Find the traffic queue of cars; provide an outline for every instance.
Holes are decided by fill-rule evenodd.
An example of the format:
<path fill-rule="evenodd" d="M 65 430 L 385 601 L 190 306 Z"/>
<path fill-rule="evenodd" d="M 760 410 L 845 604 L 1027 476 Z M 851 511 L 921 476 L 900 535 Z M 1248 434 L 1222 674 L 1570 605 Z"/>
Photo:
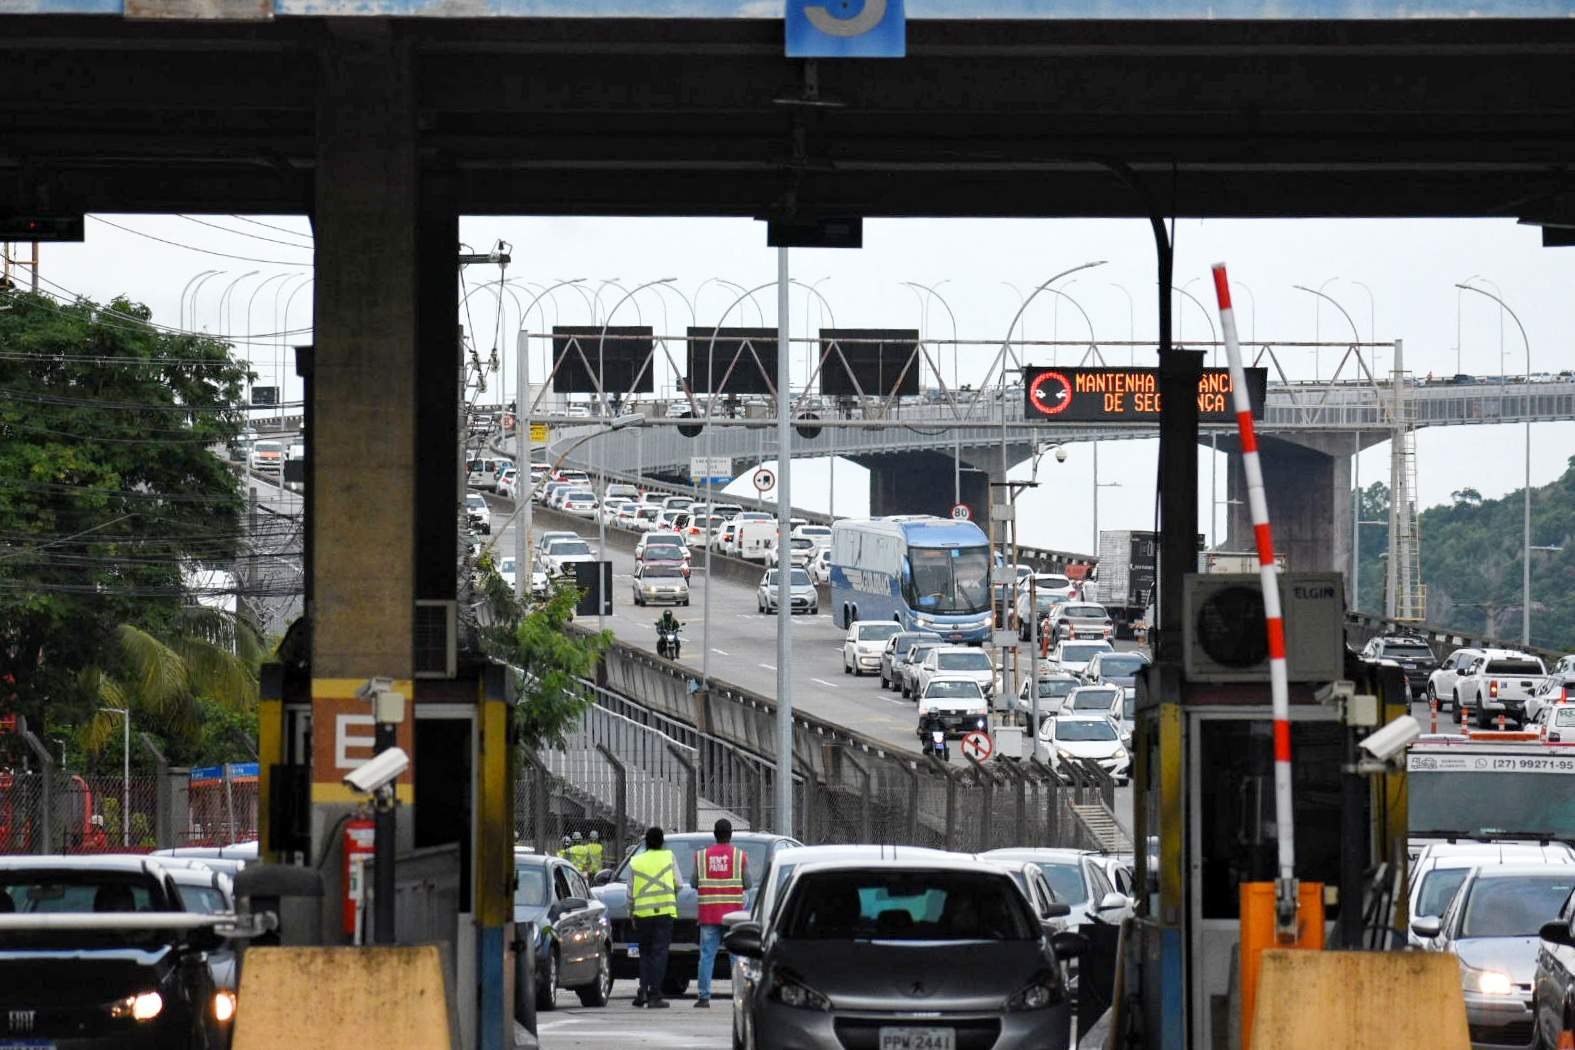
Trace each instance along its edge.
<path fill-rule="evenodd" d="M 807 847 L 786 836 L 738 831 L 731 840 L 746 856 L 747 883 L 743 907 L 723 917 L 726 933 L 712 977 L 731 979 L 733 1046 L 753 1048 L 854 1045 L 912 1048 L 1004 1047 L 1067 1048 L 1080 959 L 1089 947 L 1078 926 L 1119 923 L 1132 912 L 1133 900 L 1115 887 L 1112 872 L 1130 887 L 1130 859 L 1073 849 L 1002 849 L 983 854 L 961 854 L 926 848 L 852 844 Z M 630 860 L 645 847 L 641 843 L 617 864 L 592 879 L 590 973 L 601 979 L 600 959 L 605 951 L 613 979 L 635 979 L 639 963 L 628 903 Z M 675 854 L 683 880 L 662 994 L 676 998 L 698 977 L 699 941 L 695 854 L 715 840 L 708 834 L 676 834 L 663 844 Z M 588 910 L 569 881 L 560 905 L 568 915 Z M 516 854 L 516 863 L 548 864 L 528 854 Z M 945 950 L 949 966 L 934 966 L 936 949 Z M 923 998 L 923 1012 L 913 1011 L 914 997 Z M 538 903 L 552 897 L 532 891 Z"/>

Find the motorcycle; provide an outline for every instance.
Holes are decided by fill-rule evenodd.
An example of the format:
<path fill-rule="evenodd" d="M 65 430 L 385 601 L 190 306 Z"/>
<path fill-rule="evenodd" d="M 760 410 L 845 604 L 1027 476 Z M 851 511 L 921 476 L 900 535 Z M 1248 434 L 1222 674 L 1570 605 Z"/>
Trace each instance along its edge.
<path fill-rule="evenodd" d="M 658 628 L 657 654 L 666 660 L 679 660 L 681 649 L 680 633 L 678 629 L 666 629 Z"/>
<path fill-rule="evenodd" d="M 949 763 L 949 750 L 945 732 L 939 729 L 930 731 L 930 742 L 929 746 L 932 754 L 940 760 Z"/>

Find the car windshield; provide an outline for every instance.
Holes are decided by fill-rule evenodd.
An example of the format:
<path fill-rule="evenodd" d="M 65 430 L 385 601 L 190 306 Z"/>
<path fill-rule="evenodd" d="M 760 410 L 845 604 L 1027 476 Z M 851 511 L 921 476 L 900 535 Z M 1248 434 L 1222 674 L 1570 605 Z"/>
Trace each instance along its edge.
<path fill-rule="evenodd" d="M 1092 643 L 1088 644 L 1065 644 L 1060 648 L 1061 658 L 1065 661 L 1085 663 L 1097 653 L 1109 651 L 1108 645 L 1103 643 Z"/>
<path fill-rule="evenodd" d="M 1143 657 L 1133 654 L 1120 654 L 1101 657 L 1099 664 L 1099 672 L 1101 676 L 1118 677 L 1128 677 L 1134 675 L 1148 663 Z"/>
<path fill-rule="evenodd" d="M 1088 720 L 1064 721 L 1057 722 L 1054 735 L 1057 741 L 1080 742 L 1089 742 L 1112 741 L 1117 739 L 1116 730 L 1107 720 Z"/>
<path fill-rule="evenodd" d="M 682 544 L 682 538 L 677 532 L 653 532 L 646 535 L 645 548 L 661 545 L 670 545 L 677 546 Z"/>
<path fill-rule="evenodd" d="M 527 907 L 542 907 L 546 905 L 548 897 L 547 884 L 547 874 L 545 866 L 532 865 L 516 867 L 516 885 L 514 901 L 516 906 Z"/>
<path fill-rule="evenodd" d="M 222 890 L 210 885 L 177 885 L 177 889 L 184 911 L 201 914 L 218 914 L 234 911 Z"/>
<path fill-rule="evenodd" d="M 781 937 L 786 940 L 846 941 L 861 940 L 921 942 L 1020 941 L 1036 939 L 1040 932 L 1028 913 L 1026 901 L 1007 876 L 963 871 L 874 870 L 814 872 L 800 875 L 782 912 Z"/>
<path fill-rule="evenodd" d="M 893 623 L 870 623 L 860 624 L 857 629 L 856 636 L 858 641 L 884 641 L 896 635 L 900 630 L 900 625 Z"/>
<path fill-rule="evenodd" d="M 803 569 L 794 568 L 790 574 L 790 586 L 795 587 L 806 587 L 813 586 L 807 572 Z"/>
<path fill-rule="evenodd" d="M 937 648 L 940 643 L 917 643 L 909 648 L 905 658 L 907 662 L 918 662 L 922 661 L 925 655 L 930 649 Z"/>
<path fill-rule="evenodd" d="M 682 578 L 682 570 L 680 566 L 671 564 L 655 564 L 644 569 L 642 575 L 647 578 Z"/>
<path fill-rule="evenodd" d="M 649 546 L 645 550 L 644 557 L 646 561 L 661 561 L 665 560 L 674 561 L 683 560 L 683 548 L 669 544 L 658 544 Z"/>
<path fill-rule="evenodd" d="M 1082 903 L 1088 899 L 1088 893 L 1083 877 L 1080 865 L 1074 862 L 1056 861 L 1035 861 L 1050 884 L 1057 901 L 1073 904 Z"/>
<path fill-rule="evenodd" d="M 556 541 L 548 547 L 548 553 L 556 557 L 571 555 L 587 555 L 591 553 L 589 545 L 582 541 Z"/>
<path fill-rule="evenodd" d="M 1083 619 L 1105 619 L 1107 614 L 1103 606 L 1086 604 L 1073 604 L 1069 603 L 1062 608 L 1062 615 L 1068 618 Z"/>
<path fill-rule="evenodd" d="M 973 700 L 982 698 L 982 693 L 979 686 L 974 681 L 955 681 L 942 680 L 931 682 L 927 687 L 925 693 L 926 698 L 937 699 L 966 699 Z"/>
<path fill-rule="evenodd" d="M 813 548 L 815 545 L 813 540 L 803 537 L 795 537 L 790 540 L 791 546 L 797 550 L 807 550 Z"/>
<path fill-rule="evenodd" d="M 478 494 L 469 494 L 466 499 L 467 506 L 472 508 L 485 510 L 487 507 L 486 499 Z"/>
<path fill-rule="evenodd" d="M 501 573 L 508 574 L 514 572 L 517 564 L 515 557 L 506 557 L 501 560 L 499 564 L 499 569 Z"/>
<path fill-rule="evenodd" d="M 0 872 L 0 913 L 32 914 L 153 912 L 172 910 L 160 904 L 153 881 L 140 873 L 91 870 L 67 870 L 45 871 L 10 870 Z M 146 930 L 131 931 L 112 929 L 88 930 L 7 931 L 0 939 L 0 947 L 11 949 L 105 948 L 137 946 L 148 947 L 169 942 L 174 931 Z"/>
<path fill-rule="evenodd" d="M 1441 916 L 1472 869 L 1465 867 L 1452 868 L 1436 868 L 1424 876 L 1420 886 L 1416 908 L 1416 916 Z"/>
<path fill-rule="evenodd" d="M 1076 681 L 1069 679 L 1039 679 L 1038 684 L 1038 695 L 1042 698 L 1062 698 L 1069 694 L 1077 685 Z"/>
<path fill-rule="evenodd" d="M 989 656 L 981 650 L 972 650 L 965 652 L 944 652 L 937 654 L 937 669 L 951 671 L 987 671 L 993 669 Z"/>
<path fill-rule="evenodd" d="M 1108 689 L 1092 689 L 1084 688 L 1076 691 L 1072 697 L 1072 710 L 1092 710 L 1107 711 L 1114 708 L 1118 700 L 1123 694 L 1122 690 Z"/>
<path fill-rule="evenodd" d="M 905 582 L 911 589 L 910 603 L 917 609 L 933 613 L 968 613 L 981 612 L 990 608 L 989 589 L 989 573 L 990 555 L 987 547 L 941 549 L 913 547 L 908 550 L 911 579 Z"/>
<path fill-rule="evenodd" d="M 1536 937 L 1541 926 L 1555 919 L 1575 885 L 1575 872 L 1567 874 L 1496 876 L 1478 878 L 1471 883 L 1460 930 L 1459 938 L 1504 937 Z"/>

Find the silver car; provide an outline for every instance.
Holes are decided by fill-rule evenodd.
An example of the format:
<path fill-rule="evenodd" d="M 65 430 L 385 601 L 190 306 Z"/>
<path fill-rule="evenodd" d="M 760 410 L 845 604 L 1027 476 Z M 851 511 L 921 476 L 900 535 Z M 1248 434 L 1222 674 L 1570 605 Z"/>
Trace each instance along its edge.
<path fill-rule="evenodd" d="M 654 563 L 637 565 L 632 580 L 634 605 L 642 606 L 654 603 L 666 603 L 688 606 L 690 602 L 690 592 L 683 566 L 678 563 Z"/>
<path fill-rule="evenodd" d="M 896 860 L 827 862 L 805 865 L 795 872 L 779 910 L 765 925 L 754 921 L 737 924 L 724 939 L 729 953 L 757 960 L 760 978 L 734 1042 L 752 1050 L 775 1050 L 810 1046 L 935 1047 L 991 1046 L 994 1050 L 1061 1050 L 1070 1044 L 1071 1001 L 1062 973 L 1063 960 L 1087 947 L 1081 935 L 1047 929 L 1007 871 L 969 857 L 901 859 Z"/>
<path fill-rule="evenodd" d="M 1454 895 L 1442 917 L 1420 916 L 1413 918 L 1410 931 L 1423 941 L 1424 949 L 1451 953 L 1459 959 L 1468 1025 L 1474 1048 L 1534 1046 L 1534 985 L 1543 926 L 1556 920 L 1575 886 L 1575 869 L 1561 865 L 1497 865 L 1474 869 Z"/>
<path fill-rule="evenodd" d="M 789 594 L 792 613 L 804 612 L 812 615 L 818 613 L 818 594 L 806 570 L 799 568 L 791 568 L 789 580 Z M 763 575 L 757 590 L 757 609 L 762 614 L 778 612 L 780 592 L 777 569 L 770 569 Z"/>

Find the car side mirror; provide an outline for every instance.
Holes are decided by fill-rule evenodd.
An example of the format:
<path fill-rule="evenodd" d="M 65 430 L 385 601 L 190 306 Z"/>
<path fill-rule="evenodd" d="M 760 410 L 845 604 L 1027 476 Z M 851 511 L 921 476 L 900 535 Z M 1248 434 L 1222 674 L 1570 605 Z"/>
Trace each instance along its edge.
<path fill-rule="evenodd" d="M 1057 957 L 1061 959 L 1066 959 L 1079 957 L 1087 953 L 1090 947 L 1089 939 L 1081 934 L 1070 931 L 1061 931 L 1051 936 L 1051 946 Z"/>
<path fill-rule="evenodd" d="M 583 898 L 570 897 L 556 901 L 549 909 L 549 916 L 555 918 L 566 914 L 585 909 L 589 906 L 589 902 Z"/>
<path fill-rule="evenodd" d="M 751 913 L 746 910 L 738 910 L 726 913 L 722 917 L 722 925 L 726 928 L 730 929 L 750 921 L 751 917 Z"/>
<path fill-rule="evenodd" d="M 1116 892 L 1110 892 L 1103 895 L 1095 911 L 1102 912 L 1122 909 L 1128 906 L 1128 897 Z"/>
<path fill-rule="evenodd" d="M 763 957 L 763 940 L 761 926 L 755 922 L 742 922 L 735 926 L 724 935 L 723 944 L 729 954 L 752 959 L 759 959 Z"/>
<path fill-rule="evenodd" d="M 1070 906 L 1065 903 L 1056 902 L 1046 905 L 1044 912 L 1046 917 L 1051 919 L 1060 918 L 1064 918 L 1070 914 Z"/>
<path fill-rule="evenodd" d="M 602 869 L 595 874 L 592 879 L 592 885 L 599 887 L 609 884 L 612 880 L 613 873 L 611 869 Z"/>
<path fill-rule="evenodd" d="M 1419 916 L 1412 920 L 1410 927 L 1412 933 L 1420 939 L 1431 939 L 1437 936 L 1441 932 L 1442 926 L 1441 918 L 1436 916 Z"/>
<path fill-rule="evenodd" d="M 1542 925 L 1539 931 L 1539 937 L 1543 940 L 1559 946 L 1575 946 L 1575 939 L 1571 935 L 1569 924 L 1562 921 L 1552 921 Z"/>

